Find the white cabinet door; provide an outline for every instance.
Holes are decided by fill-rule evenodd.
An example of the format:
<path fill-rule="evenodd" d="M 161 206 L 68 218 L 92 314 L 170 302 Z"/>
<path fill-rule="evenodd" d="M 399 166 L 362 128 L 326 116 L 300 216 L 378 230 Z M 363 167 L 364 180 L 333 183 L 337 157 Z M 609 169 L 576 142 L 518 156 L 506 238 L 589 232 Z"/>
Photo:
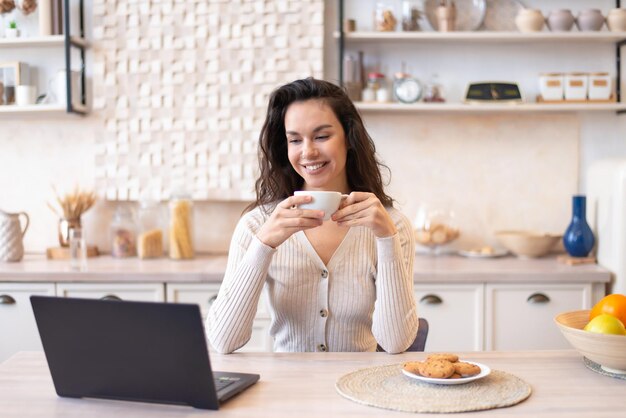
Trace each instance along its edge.
<path fill-rule="evenodd" d="M 558 314 L 565 311 L 584 309 L 590 309 L 592 298 L 592 284 L 573 284 L 487 284 L 486 289 L 486 331 L 485 350 L 563 349 L 571 347 L 561 334 L 553 319 Z"/>
<path fill-rule="evenodd" d="M 161 302 L 165 301 L 164 284 L 160 283 L 57 283 L 57 295 L 63 297 L 88 298 L 92 298 L 116 300 L 148 301 Z"/>
<path fill-rule="evenodd" d="M 430 352 L 437 351 L 477 351 L 482 350 L 483 332 L 483 284 L 457 285 L 433 284 L 416 284 L 415 288 L 418 316 L 426 319 L 429 323 L 429 330 L 425 350 Z"/>
<path fill-rule="evenodd" d="M 29 298 L 32 295 L 40 295 L 55 296 L 55 287 L 54 283 L 0 283 L 0 363 L 18 351 L 25 350 L 43 350 Z"/>
<path fill-rule="evenodd" d="M 213 284 L 200 283 L 196 284 L 186 283 L 167 283 L 167 301 L 175 303 L 194 303 L 200 306 L 203 318 L 206 318 L 209 306 L 217 296 L 220 284 L 217 283 Z M 273 351 L 273 341 L 269 334 L 270 319 L 263 295 L 261 296 L 253 325 L 251 338 L 246 345 L 237 351 L 240 352 L 269 352 Z"/>

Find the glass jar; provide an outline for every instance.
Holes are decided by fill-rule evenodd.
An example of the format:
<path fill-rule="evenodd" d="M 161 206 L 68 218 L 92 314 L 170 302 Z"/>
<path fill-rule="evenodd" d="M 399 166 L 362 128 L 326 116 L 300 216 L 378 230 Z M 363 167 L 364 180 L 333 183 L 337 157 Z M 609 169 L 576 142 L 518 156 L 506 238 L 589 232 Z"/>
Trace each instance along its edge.
<path fill-rule="evenodd" d="M 380 76 L 378 82 L 378 88 L 376 91 L 376 101 L 380 103 L 385 103 L 390 101 L 390 94 L 384 74 L 380 74 Z"/>
<path fill-rule="evenodd" d="M 419 21 L 422 15 L 423 6 L 423 0 L 402 0 L 402 31 L 419 31 L 420 29 Z"/>
<path fill-rule="evenodd" d="M 375 5 L 374 16 L 374 30 L 379 31 L 386 32 L 395 31 L 397 23 L 397 18 L 396 20 L 393 4 L 393 2 L 389 1 L 377 1 Z"/>
<path fill-rule="evenodd" d="M 368 80 L 366 88 L 362 91 L 362 101 L 367 102 L 372 102 L 377 101 L 377 92 L 381 86 L 381 82 L 384 78 L 384 74 L 376 72 L 370 72 L 368 75 Z"/>
<path fill-rule="evenodd" d="M 164 247 L 163 243 L 164 239 L 164 224 L 161 207 L 158 201 L 145 200 L 140 202 L 140 206 L 138 216 L 138 230 L 137 247 L 138 257 L 142 259 L 155 258 L 163 257 Z"/>
<path fill-rule="evenodd" d="M 112 247 L 111 248 L 111 253 L 113 257 L 121 258 L 132 257 L 136 256 L 136 224 L 134 215 L 132 209 L 127 206 L 118 206 L 115 212 L 110 226 Z"/>
<path fill-rule="evenodd" d="M 173 196 L 169 203 L 169 257 L 176 260 L 185 259 L 191 259 L 194 257 L 193 238 L 193 201 L 189 195 L 182 193 Z"/>

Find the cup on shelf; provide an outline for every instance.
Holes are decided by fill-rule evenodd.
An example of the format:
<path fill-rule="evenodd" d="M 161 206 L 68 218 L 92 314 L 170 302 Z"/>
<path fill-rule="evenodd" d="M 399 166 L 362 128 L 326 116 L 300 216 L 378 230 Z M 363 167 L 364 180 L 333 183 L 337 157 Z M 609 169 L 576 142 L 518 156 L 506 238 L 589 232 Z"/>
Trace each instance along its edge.
<path fill-rule="evenodd" d="M 547 17 L 546 21 L 548 28 L 552 31 L 570 31 L 575 23 L 575 18 L 570 9 L 558 9 L 550 12 Z"/>
<path fill-rule="evenodd" d="M 31 85 L 17 85 L 16 88 L 16 94 L 15 101 L 17 106 L 23 106 L 32 105 L 36 103 L 36 90 L 35 86 Z"/>
<path fill-rule="evenodd" d="M 565 83 L 564 96 L 565 100 L 576 101 L 583 101 L 587 99 L 588 87 L 588 73 L 567 73 L 565 76 Z"/>
<path fill-rule="evenodd" d="M 539 77 L 539 88 L 541 96 L 544 101 L 559 101 L 563 100 L 564 96 L 564 73 L 542 73 Z"/>
<path fill-rule="evenodd" d="M 608 72 L 599 72 L 597 73 L 590 73 L 588 83 L 588 96 L 589 100 L 610 100 L 612 91 L 611 82 L 611 78 Z"/>
<path fill-rule="evenodd" d="M 580 11 L 576 19 L 576 23 L 580 31 L 597 31 L 601 30 L 602 26 L 604 25 L 605 19 L 600 10 L 598 9 L 587 9 Z"/>
<path fill-rule="evenodd" d="M 544 26 L 545 20 L 543 15 L 540 10 L 536 9 L 520 9 L 515 18 L 515 23 L 519 31 L 523 33 L 537 32 L 542 30 Z"/>
<path fill-rule="evenodd" d="M 606 19 L 607 25 L 610 31 L 617 32 L 622 31 L 626 31 L 626 9 L 622 8 L 616 8 L 611 10 L 610 10 L 608 14 Z"/>

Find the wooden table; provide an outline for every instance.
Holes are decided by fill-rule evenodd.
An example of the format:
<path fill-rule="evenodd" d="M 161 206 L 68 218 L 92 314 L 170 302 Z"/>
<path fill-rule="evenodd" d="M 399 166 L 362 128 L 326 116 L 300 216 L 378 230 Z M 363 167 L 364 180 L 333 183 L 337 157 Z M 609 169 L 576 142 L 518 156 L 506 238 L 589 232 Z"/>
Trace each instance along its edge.
<path fill-rule="evenodd" d="M 343 374 L 361 368 L 425 358 L 425 353 L 406 353 L 399 355 L 375 353 L 254 353 L 223 355 L 211 354 L 214 369 L 222 370 L 260 373 L 262 379 L 251 388 L 224 404 L 219 412 L 198 410 L 188 407 L 92 399 L 71 399 L 58 397 L 54 390 L 43 352 L 21 352 L 0 365 L 0 416 L 6 417 L 150 417 L 215 416 L 252 418 L 257 417 L 321 418 L 338 417 L 407 417 L 411 414 L 364 406 L 343 398 L 335 390 L 335 382 Z M 584 418 L 621 417 L 626 415 L 626 381 L 597 374 L 585 367 L 579 354 L 571 350 L 557 351 L 489 352 L 462 353 L 461 358 L 481 362 L 493 368 L 514 374 L 531 384 L 533 392 L 529 399 L 513 407 L 463 414 L 456 414 L 452 416 L 493 417 L 579 417 Z M 415 416 L 436 416 L 441 418 L 443 414 L 420 414 Z"/>

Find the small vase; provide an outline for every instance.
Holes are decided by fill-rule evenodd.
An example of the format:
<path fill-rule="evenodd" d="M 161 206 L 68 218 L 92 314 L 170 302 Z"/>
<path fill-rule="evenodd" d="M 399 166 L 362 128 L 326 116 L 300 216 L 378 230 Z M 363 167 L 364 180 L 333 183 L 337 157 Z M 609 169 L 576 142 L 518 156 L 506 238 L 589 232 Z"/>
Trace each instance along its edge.
<path fill-rule="evenodd" d="M 70 219 L 60 218 L 58 226 L 58 235 L 59 243 L 61 247 L 69 247 L 71 234 L 71 231 L 76 228 L 81 228 L 81 218 L 74 219 Z"/>
<path fill-rule="evenodd" d="M 565 232 L 563 239 L 564 246 L 568 254 L 573 257 L 585 257 L 590 253 L 594 246 L 595 240 L 594 235 L 586 220 L 586 197 L 581 195 L 573 196 L 573 214 L 571 222 Z"/>

